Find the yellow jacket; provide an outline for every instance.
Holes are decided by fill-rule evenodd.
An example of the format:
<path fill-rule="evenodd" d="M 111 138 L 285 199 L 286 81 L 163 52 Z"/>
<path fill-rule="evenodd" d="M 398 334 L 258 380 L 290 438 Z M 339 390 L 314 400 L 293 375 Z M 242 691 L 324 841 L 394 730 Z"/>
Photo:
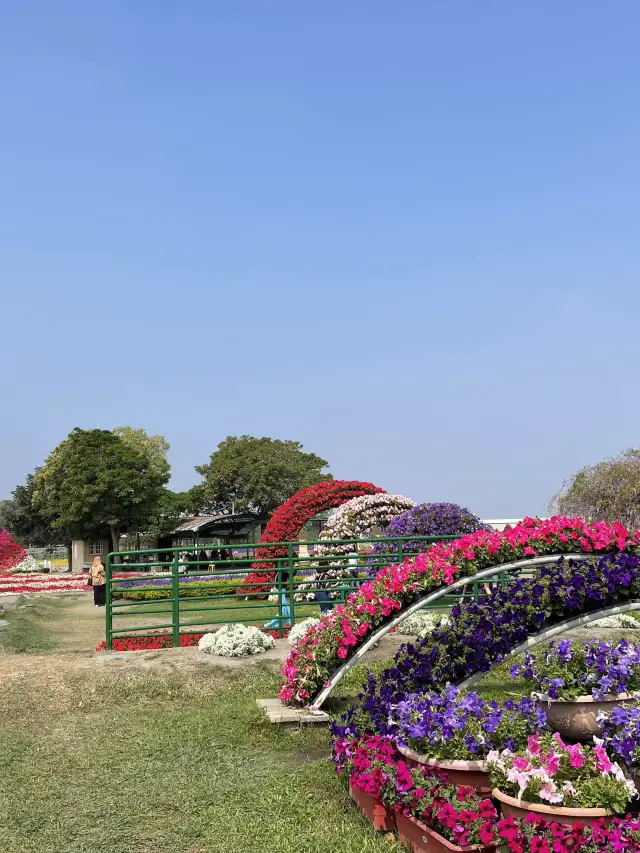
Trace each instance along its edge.
<path fill-rule="evenodd" d="M 105 573 L 105 568 L 102 563 L 97 567 L 91 567 L 90 574 L 93 586 L 98 586 L 106 584 Z"/>

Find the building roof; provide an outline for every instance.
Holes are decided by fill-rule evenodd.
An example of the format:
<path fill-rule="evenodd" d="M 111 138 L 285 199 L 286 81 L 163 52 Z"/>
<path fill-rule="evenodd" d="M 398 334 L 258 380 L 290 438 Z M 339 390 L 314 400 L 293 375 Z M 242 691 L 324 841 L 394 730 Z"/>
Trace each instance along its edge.
<path fill-rule="evenodd" d="M 189 517 L 182 520 L 179 526 L 172 531 L 173 534 L 188 533 L 199 533 L 208 527 L 208 532 L 212 532 L 217 528 L 235 528 L 251 523 L 256 524 L 263 519 L 259 516 L 249 513 L 237 513 L 233 514 L 209 515 L 202 515 Z"/>

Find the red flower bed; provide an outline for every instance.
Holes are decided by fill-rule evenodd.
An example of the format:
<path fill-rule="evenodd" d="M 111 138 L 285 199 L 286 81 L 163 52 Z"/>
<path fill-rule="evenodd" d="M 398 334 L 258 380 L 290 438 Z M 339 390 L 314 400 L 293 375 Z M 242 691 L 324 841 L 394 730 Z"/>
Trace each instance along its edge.
<path fill-rule="evenodd" d="M 4 529 L 0 529 L 0 574 L 6 572 L 12 571 L 15 567 L 30 557 L 28 552 L 12 538 L 10 534 Z"/>
<path fill-rule="evenodd" d="M 173 641 L 172 634 L 166 630 L 143 636 L 135 636 L 114 638 L 112 642 L 112 651 L 118 652 L 127 651 L 153 650 L 173 647 Z M 187 647 L 196 646 L 204 635 L 204 631 L 199 633 L 180 633 L 180 647 Z M 271 635 L 275 639 L 279 639 L 277 629 L 264 630 L 264 633 Z M 96 648 L 96 652 L 106 652 L 106 644 L 103 640 Z M 285 637 L 289 634 L 286 628 L 283 633 Z"/>
<path fill-rule="evenodd" d="M 274 512 L 261 537 L 260 543 L 294 541 L 306 523 L 318 513 L 337 507 L 357 497 L 386 492 L 372 483 L 357 481 L 326 480 L 301 490 L 286 501 Z M 254 572 L 247 576 L 245 582 L 238 590 L 239 595 L 269 593 L 275 579 L 275 563 L 266 561 L 287 556 L 287 548 L 282 546 L 265 546 L 256 549 L 256 558 L 262 558 L 266 562 L 257 562 L 252 565 Z M 253 586 L 249 584 L 263 584 L 263 586 Z"/>

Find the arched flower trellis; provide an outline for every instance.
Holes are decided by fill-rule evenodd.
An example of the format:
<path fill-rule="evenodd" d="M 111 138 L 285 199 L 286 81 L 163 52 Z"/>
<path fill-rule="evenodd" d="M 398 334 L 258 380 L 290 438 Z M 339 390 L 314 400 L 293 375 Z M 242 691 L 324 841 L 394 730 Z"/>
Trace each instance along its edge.
<path fill-rule="evenodd" d="M 640 533 L 628 531 L 621 523 L 609 524 L 605 522 L 588 523 L 583 520 L 558 516 L 547 520 L 527 519 L 513 528 L 503 531 L 478 531 L 451 542 L 437 543 L 425 552 L 399 566 L 390 566 L 380 571 L 372 581 L 365 584 L 306 633 L 290 653 L 283 668 L 284 681 L 280 690 L 280 698 L 286 702 L 302 704 L 309 703 L 327 683 L 331 685 L 331 675 L 340 662 L 350 657 L 381 626 L 413 602 L 425 597 L 429 593 L 482 571 L 524 558 L 581 551 L 587 554 L 637 550 L 640 546 Z"/>
<path fill-rule="evenodd" d="M 414 501 L 403 496 L 379 493 L 355 498 L 342 505 L 328 521 L 320 536 L 320 540 L 356 539 L 366 537 L 372 528 L 384 528 L 391 520 L 415 506 Z M 326 546 L 320 545 L 316 551 L 324 556 L 349 554 L 353 549 L 352 545 L 331 544 Z"/>
<path fill-rule="evenodd" d="M 17 573 L 38 571 L 35 561 L 23 547 L 17 543 L 5 529 L 0 529 L 0 574 L 7 572 Z"/>
<path fill-rule="evenodd" d="M 290 542 L 297 538 L 305 524 L 318 513 L 340 506 L 357 497 L 385 492 L 370 482 L 337 480 L 325 480 L 297 492 L 276 510 L 264 530 L 255 556 L 264 560 L 274 560 L 287 554 L 286 547 L 268 545 L 269 542 Z M 276 566 L 270 562 L 253 563 L 254 572 L 245 579 L 247 584 L 264 584 L 264 586 L 241 586 L 237 594 L 269 592 L 276 574 L 271 570 Z"/>

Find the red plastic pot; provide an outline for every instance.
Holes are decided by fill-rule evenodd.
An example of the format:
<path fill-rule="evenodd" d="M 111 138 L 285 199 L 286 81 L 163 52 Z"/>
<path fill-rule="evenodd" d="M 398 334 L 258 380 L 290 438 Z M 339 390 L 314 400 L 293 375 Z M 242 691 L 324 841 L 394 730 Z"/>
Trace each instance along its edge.
<path fill-rule="evenodd" d="M 434 759 L 423 755 L 411 749 L 403 747 L 397 747 L 409 766 L 430 768 L 437 769 L 446 773 L 450 784 L 467 786 L 479 792 L 486 793 L 491 791 L 489 776 L 483 761 L 445 760 Z"/>
<path fill-rule="evenodd" d="M 376 831 L 387 832 L 396 830 L 396 817 L 394 812 L 388 808 L 374 795 L 353 787 L 350 785 L 349 790 L 350 796 L 373 825 Z"/>
<path fill-rule="evenodd" d="M 487 845 L 474 845 L 461 847 L 449 841 L 432 829 L 411 816 L 405 816 L 400 812 L 396 816 L 399 838 L 402 844 L 414 853 L 454 853 L 496 853 L 497 848 L 495 844 Z"/>

